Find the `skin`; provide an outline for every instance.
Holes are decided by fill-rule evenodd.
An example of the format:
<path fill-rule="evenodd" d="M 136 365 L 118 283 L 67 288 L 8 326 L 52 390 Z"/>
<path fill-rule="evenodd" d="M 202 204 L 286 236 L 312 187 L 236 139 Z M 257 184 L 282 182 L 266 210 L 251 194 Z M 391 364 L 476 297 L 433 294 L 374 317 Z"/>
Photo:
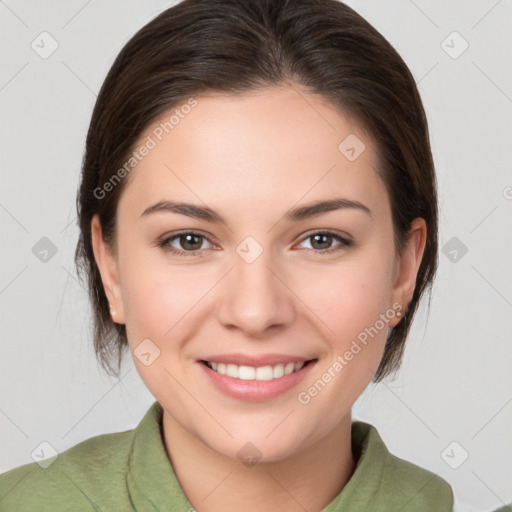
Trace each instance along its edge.
<path fill-rule="evenodd" d="M 116 313 L 114 321 L 126 324 L 131 353 L 148 337 L 161 353 L 148 367 L 132 357 L 143 382 L 164 408 L 163 433 L 165 448 L 189 501 L 199 511 L 321 510 L 342 490 L 357 464 L 351 453 L 351 407 L 373 377 L 383 354 L 387 328 L 383 328 L 308 404 L 301 404 L 296 397 L 319 379 L 364 329 L 374 325 L 380 316 L 398 303 L 404 310 L 412 295 L 425 244 L 426 226 L 422 219 L 413 220 L 410 239 L 400 257 L 395 251 L 389 197 L 377 172 L 378 160 L 373 141 L 357 124 L 321 97 L 285 84 L 251 92 L 238 97 L 211 94 L 197 97 L 198 105 L 132 170 L 118 206 L 116 243 L 112 250 L 105 244 L 97 217 L 92 220 L 93 247 L 107 297 Z M 212 355 L 235 352 L 247 354 L 277 353 L 318 359 L 305 380 L 293 389 L 269 401 L 249 402 L 228 397 L 211 385 L 198 361 Z M 141 216 L 145 209 L 161 200 L 183 201 L 209 207 L 225 217 L 226 223 L 215 224 L 167 211 Z M 337 197 L 361 202 L 371 210 L 371 215 L 358 208 L 343 208 L 311 218 L 290 222 L 283 217 L 290 208 Z M 197 230 L 205 237 L 194 240 L 193 256 L 172 255 L 156 242 L 181 230 Z M 350 133 L 364 142 L 366 150 L 352 162 L 337 148 Z M 235 251 L 248 235 L 254 238 L 264 251 L 250 264 Z M 241 463 L 236 453 L 249 441 L 262 453 L 259 462 L 250 468 Z M 335 239 L 314 242 L 310 231 L 334 230 L 354 243 L 347 247 Z M 185 252 L 187 240 L 179 237 L 168 244 Z M 160 123 L 160 119 L 147 129 L 141 141 Z M 391 329 L 401 318 L 395 316 L 386 325 Z"/>

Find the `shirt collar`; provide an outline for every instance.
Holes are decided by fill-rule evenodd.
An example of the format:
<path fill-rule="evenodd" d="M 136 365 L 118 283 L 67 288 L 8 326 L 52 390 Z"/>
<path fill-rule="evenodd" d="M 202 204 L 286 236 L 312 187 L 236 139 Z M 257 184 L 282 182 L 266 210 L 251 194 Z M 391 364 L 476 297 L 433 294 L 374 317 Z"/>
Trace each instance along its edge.
<path fill-rule="evenodd" d="M 174 510 L 186 512 L 193 510 L 180 485 L 169 459 L 163 443 L 162 421 L 163 409 L 159 402 L 155 401 L 134 431 L 133 441 L 128 463 L 127 484 L 132 501 L 136 509 L 142 511 L 155 510 L 159 511 Z"/>
<path fill-rule="evenodd" d="M 415 468 L 420 470 L 417 491 L 435 482 L 436 476 L 390 454 L 375 427 L 360 421 L 353 421 L 351 429 L 353 458 L 357 461 L 353 474 L 338 496 L 322 511 L 329 512 L 356 510 L 370 510 L 389 496 L 391 506 L 394 511 L 392 503 L 403 503 L 403 499 L 414 499 L 414 486 L 411 496 L 400 496 L 401 492 L 395 492 L 400 486 L 400 478 L 407 477 L 407 470 Z M 141 511 L 152 510 L 176 510 L 186 512 L 194 510 L 183 492 L 167 454 L 163 441 L 162 422 L 163 409 L 159 402 L 155 401 L 134 431 L 134 436 L 128 463 L 127 484 L 132 501 L 136 509 Z"/>

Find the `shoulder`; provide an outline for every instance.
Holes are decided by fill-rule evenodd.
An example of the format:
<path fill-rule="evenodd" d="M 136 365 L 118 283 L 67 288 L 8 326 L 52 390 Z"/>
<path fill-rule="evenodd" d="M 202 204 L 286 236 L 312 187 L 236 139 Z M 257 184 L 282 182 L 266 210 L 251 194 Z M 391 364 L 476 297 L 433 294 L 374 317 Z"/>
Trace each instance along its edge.
<path fill-rule="evenodd" d="M 439 475 L 390 453 L 375 427 L 369 424 L 361 422 L 353 422 L 352 433 L 354 441 L 353 448 L 359 451 L 359 458 L 358 467 L 360 475 L 374 482 L 373 490 L 377 503 L 385 498 L 387 508 L 381 510 L 396 510 L 423 512 L 451 512 L 453 508 L 453 492 L 451 486 Z"/>
<path fill-rule="evenodd" d="M 66 510 L 83 511 L 100 509 L 96 504 L 101 500 L 102 505 L 109 501 L 115 502 L 116 497 L 125 485 L 125 478 L 134 430 L 121 432 L 99 435 L 86 440 L 57 455 L 53 461 L 47 459 L 50 464 L 46 467 L 44 462 L 25 464 L 0 475 L 0 509 L 4 512 L 22 512 L 32 510 L 44 511 Z"/>
<path fill-rule="evenodd" d="M 385 462 L 385 468 L 383 476 L 383 486 L 395 486 L 395 491 L 402 500 L 409 505 L 410 510 L 425 511 L 430 510 L 451 512 L 453 507 L 453 492 L 451 487 L 448 482 L 438 475 L 428 470 L 396 456 L 390 453 Z M 396 488 L 396 482 L 401 482 L 400 488 Z M 409 510 L 406 506 L 405 510 Z"/>

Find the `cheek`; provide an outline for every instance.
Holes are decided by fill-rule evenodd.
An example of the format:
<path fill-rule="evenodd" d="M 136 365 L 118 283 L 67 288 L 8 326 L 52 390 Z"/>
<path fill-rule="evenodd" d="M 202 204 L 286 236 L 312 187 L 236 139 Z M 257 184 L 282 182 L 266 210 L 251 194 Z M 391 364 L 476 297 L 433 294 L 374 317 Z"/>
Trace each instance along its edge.
<path fill-rule="evenodd" d="M 392 256 L 387 261 L 384 255 L 381 259 L 341 266 L 335 273 L 331 269 L 324 272 L 316 272 L 309 281 L 315 283 L 315 287 L 303 288 L 303 295 L 310 294 L 304 299 L 304 303 L 315 305 L 310 309 L 320 318 L 316 323 L 321 332 L 327 357 L 321 360 L 315 375 L 302 387 L 298 396 L 299 403 L 305 405 L 311 413 L 311 417 L 322 416 L 327 424 L 334 424 L 346 413 L 370 382 L 382 359 L 390 321 L 395 317 L 395 311 L 389 303 L 392 280 L 390 276 Z"/>
<path fill-rule="evenodd" d="M 181 410 L 190 405 L 181 391 L 179 385 L 170 376 L 179 373 L 183 376 L 187 375 L 189 359 L 187 355 L 189 340 L 194 337 L 197 314 L 207 302 L 203 297 L 212 284 L 197 272 L 192 269 L 164 267 L 148 263 L 148 259 L 133 253 L 122 269 L 122 290 L 128 341 L 133 360 L 140 376 L 148 388 L 160 402 L 168 404 L 170 410 Z M 194 383 L 190 383 L 186 388 L 195 393 Z M 144 362 L 143 357 L 144 353 L 149 353 L 149 361 Z"/>
<path fill-rule="evenodd" d="M 301 284 L 301 297 L 324 325 L 323 329 L 335 349 L 343 350 L 346 344 L 357 337 L 359 333 L 374 325 L 382 313 L 390 308 L 391 282 L 392 263 L 390 258 L 384 255 L 380 258 L 366 259 L 340 265 L 336 268 L 331 267 L 319 268 L 307 279 L 300 278 Z"/>
<path fill-rule="evenodd" d="M 134 269 L 130 273 L 127 265 L 124 275 L 122 292 L 127 329 L 135 335 L 162 340 L 170 338 L 182 319 L 186 323 L 187 316 L 209 288 L 199 272 L 195 272 L 190 268 L 162 268 L 153 265 L 149 265 L 141 259 L 139 265 L 136 258 L 131 258 L 129 264 Z"/>

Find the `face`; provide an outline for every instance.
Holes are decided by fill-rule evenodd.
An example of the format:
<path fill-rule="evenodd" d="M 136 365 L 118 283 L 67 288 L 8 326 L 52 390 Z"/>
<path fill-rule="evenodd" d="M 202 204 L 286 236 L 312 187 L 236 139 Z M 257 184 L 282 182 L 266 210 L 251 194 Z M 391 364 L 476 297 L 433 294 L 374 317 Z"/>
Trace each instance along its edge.
<path fill-rule="evenodd" d="M 152 147 L 129 176 L 118 206 L 115 257 L 104 244 L 97 219 L 93 220 L 93 242 L 105 289 L 118 321 L 126 324 L 130 349 L 140 377 L 164 408 L 164 423 L 178 427 L 219 454 L 233 458 L 247 441 L 256 446 L 264 460 L 282 460 L 320 441 L 349 419 L 352 405 L 370 381 L 382 357 L 387 331 L 401 320 L 397 315 L 410 300 L 424 245 L 424 222 L 416 219 L 412 238 L 400 258 L 395 251 L 389 197 L 378 173 L 378 157 L 373 142 L 360 127 L 321 97 L 284 85 L 236 97 L 219 95 L 198 96 L 194 108 L 182 108 L 179 121 L 166 135 L 161 126 L 177 108 L 148 128 L 139 141 Z"/>

